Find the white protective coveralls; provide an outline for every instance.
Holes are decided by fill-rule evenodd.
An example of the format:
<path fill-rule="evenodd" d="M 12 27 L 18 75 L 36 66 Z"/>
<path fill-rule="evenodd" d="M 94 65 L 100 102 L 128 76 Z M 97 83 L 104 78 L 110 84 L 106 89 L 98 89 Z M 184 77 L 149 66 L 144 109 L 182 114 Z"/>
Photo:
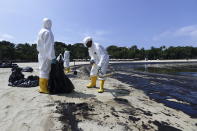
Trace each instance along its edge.
<path fill-rule="evenodd" d="M 105 75 L 108 67 L 109 61 L 109 56 L 107 52 L 104 48 L 104 47 L 97 43 L 95 43 L 93 42 L 91 37 L 87 37 L 83 40 L 84 42 L 85 43 L 90 40 L 92 41 L 92 45 L 89 49 L 88 47 L 89 55 L 91 57 L 91 61 L 92 60 L 96 63 L 92 66 L 90 74 L 91 78 L 93 76 L 97 76 L 98 74 L 98 70 L 100 66 L 102 74 L 99 75 Z M 98 79 L 102 80 L 104 80 L 107 78 L 102 78 L 104 77 Z"/>
<path fill-rule="evenodd" d="M 54 58 L 55 59 L 54 42 L 54 38 L 53 34 L 51 30 L 52 22 L 50 19 L 46 18 L 44 18 L 43 21 L 43 27 L 40 31 L 38 36 L 37 47 L 38 53 L 39 51 L 38 58 L 40 74 L 39 77 L 48 79 L 51 67 L 51 62 Z"/>
<path fill-rule="evenodd" d="M 64 53 L 64 66 L 65 68 L 69 68 L 70 56 L 70 52 L 66 50 Z"/>

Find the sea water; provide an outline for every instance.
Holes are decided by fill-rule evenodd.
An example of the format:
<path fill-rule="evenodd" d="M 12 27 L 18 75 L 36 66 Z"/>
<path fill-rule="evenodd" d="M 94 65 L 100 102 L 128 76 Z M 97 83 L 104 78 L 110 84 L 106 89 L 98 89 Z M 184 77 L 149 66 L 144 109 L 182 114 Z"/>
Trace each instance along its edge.
<path fill-rule="evenodd" d="M 140 64 L 133 66 L 133 69 L 136 70 L 146 72 L 155 73 L 164 74 L 177 75 L 184 76 L 197 77 L 197 63 L 180 63 L 182 64 L 174 63 L 169 63 L 171 64 L 167 63 L 169 64 Z"/>

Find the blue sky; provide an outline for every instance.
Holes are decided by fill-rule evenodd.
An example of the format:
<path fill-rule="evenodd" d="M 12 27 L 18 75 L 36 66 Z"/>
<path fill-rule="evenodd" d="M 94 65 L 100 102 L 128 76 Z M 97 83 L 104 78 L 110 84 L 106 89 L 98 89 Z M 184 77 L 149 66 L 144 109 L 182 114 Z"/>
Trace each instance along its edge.
<path fill-rule="evenodd" d="M 140 47 L 150 48 L 152 46 L 158 47 L 162 45 L 171 46 L 193 46 L 197 47 L 197 0 L 0 0 L 0 40 L 8 40 L 17 43 L 23 43 L 27 42 L 34 43 L 36 40 L 38 31 L 39 31 L 42 25 L 42 20 L 45 16 L 53 20 L 53 30 L 56 41 L 60 41 L 71 44 L 82 41 L 83 37 L 88 36 L 92 36 L 95 41 L 105 46 L 105 47 L 110 45 L 125 46 L 129 47 L 133 45 Z"/>

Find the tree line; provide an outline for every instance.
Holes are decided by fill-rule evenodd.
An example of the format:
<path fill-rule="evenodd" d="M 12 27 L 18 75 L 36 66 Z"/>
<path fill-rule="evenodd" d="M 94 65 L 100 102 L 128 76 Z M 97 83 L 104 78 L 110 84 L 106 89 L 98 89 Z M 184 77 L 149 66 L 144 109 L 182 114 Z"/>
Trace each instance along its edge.
<path fill-rule="evenodd" d="M 197 58 L 197 47 L 187 46 L 179 46 L 175 47 L 171 46 L 167 48 L 168 47 L 162 46 L 158 48 L 152 46 L 150 49 L 145 50 L 144 48 L 138 49 L 139 48 L 135 45 L 134 45 L 130 47 L 119 47 L 112 45 L 107 48 L 108 53 L 111 55 L 111 58 L 118 59 L 136 59 L 143 60 L 146 58 L 150 60 L 163 59 L 193 59 Z"/>
<path fill-rule="evenodd" d="M 24 62 L 34 62 L 38 61 L 38 57 L 37 59 L 38 54 L 37 49 L 37 45 L 35 44 L 23 43 L 25 44 L 15 44 L 8 41 L 0 41 L 0 62 L 3 61 L 7 61 Z M 60 42 L 55 42 L 55 55 L 58 56 L 61 52 L 62 56 L 65 50 L 69 50 L 70 52 L 70 59 L 88 59 L 88 49 L 81 43 L 77 43 L 73 45 Z"/>
<path fill-rule="evenodd" d="M 158 48 L 154 47 L 149 48 L 151 49 L 146 49 L 142 48 L 140 49 L 135 45 L 134 45 L 130 47 L 120 47 L 112 45 L 112 46 L 107 47 L 107 51 L 112 59 L 136 59 L 143 60 L 146 58 L 150 60 L 159 59 L 192 59 L 197 58 L 197 47 L 186 46 L 182 46 L 174 47 L 173 46 L 169 47 L 162 46 Z M 38 53 L 36 48 L 36 44 L 31 44 L 27 43 L 21 44 L 15 44 L 8 41 L 0 41 L 0 61 L 16 61 L 33 62 L 37 61 L 37 57 Z M 71 60 L 74 59 L 89 59 L 88 50 L 82 43 L 70 44 L 66 44 L 62 42 L 55 42 L 55 53 L 57 57 L 61 52 L 63 54 L 65 50 L 69 50 L 70 52 L 70 56 Z"/>

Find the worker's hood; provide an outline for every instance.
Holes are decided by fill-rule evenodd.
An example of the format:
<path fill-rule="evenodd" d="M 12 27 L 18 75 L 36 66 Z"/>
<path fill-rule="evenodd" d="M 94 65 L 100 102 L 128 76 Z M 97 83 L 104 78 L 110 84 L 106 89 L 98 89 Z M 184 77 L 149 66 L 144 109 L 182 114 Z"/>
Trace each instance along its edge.
<path fill-rule="evenodd" d="M 87 47 L 86 44 L 90 41 L 92 41 L 92 45 L 93 44 L 93 40 L 92 39 L 89 35 L 87 38 L 86 36 L 83 40 L 83 43 L 85 47 Z"/>
<path fill-rule="evenodd" d="M 47 29 L 51 29 L 52 25 L 52 21 L 50 19 L 46 18 L 44 18 L 43 21 L 43 28 Z"/>

